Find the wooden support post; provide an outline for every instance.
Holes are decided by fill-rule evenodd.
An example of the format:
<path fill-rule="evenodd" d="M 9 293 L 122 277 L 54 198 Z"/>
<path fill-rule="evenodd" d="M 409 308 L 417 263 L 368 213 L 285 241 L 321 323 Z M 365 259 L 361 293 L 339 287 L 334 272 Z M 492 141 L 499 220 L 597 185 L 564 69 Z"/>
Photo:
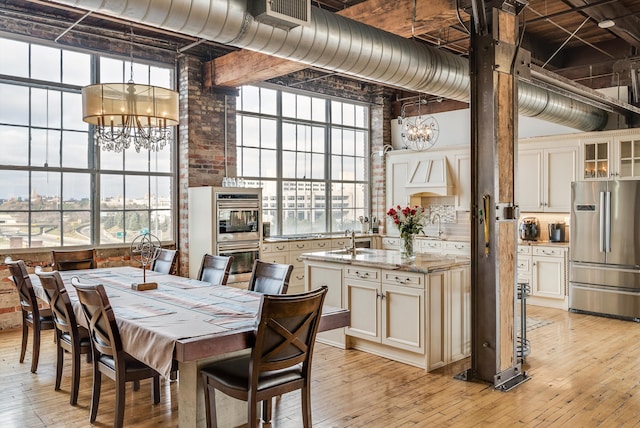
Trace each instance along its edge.
<path fill-rule="evenodd" d="M 520 64 L 516 59 L 518 55 L 518 15 L 501 9 L 502 1 L 485 10 L 483 0 L 475 0 L 470 54 L 472 139 L 471 144 L 472 206 L 472 367 L 460 376 L 470 380 L 476 379 L 492 383 L 496 388 L 506 390 L 526 380 L 517 359 L 514 322 L 516 305 L 515 294 L 516 273 L 515 264 L 517 236 L 514 183 L 517 147 L 517 78 L 514 71 Z"/>

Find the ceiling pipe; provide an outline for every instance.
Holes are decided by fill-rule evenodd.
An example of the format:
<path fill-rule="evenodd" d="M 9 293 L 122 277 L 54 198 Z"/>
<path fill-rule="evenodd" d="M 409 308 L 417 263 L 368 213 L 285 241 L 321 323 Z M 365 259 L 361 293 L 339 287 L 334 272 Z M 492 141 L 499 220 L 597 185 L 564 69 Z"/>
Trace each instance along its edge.
<path fill-rule="evenodd" d="M 247 0 L 55 0 L 53 1 L 188 35 L 299 62 L 343 74 L 412 91 L 430 94 L 469 103 L 470 82 L 467 59 L 366 25 L 318 8 L 312 7 L 311 24 L 285 30 L 254 20 L 247 10 Z M 556 94 L 522 81 L 518 86 L 519 113 L 585 131 L 599 130 L 606 126 L 607 112 L 563 95 Z"/>

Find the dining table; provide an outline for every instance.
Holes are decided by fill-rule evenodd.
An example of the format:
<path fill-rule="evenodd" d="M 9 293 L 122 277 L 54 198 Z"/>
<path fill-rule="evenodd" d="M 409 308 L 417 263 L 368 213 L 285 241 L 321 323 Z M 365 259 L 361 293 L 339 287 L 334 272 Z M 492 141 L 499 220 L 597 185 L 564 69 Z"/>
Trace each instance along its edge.
<path fill-rule="evenodd" d="M 173 361 L 177 361 L 179 370 L 178 389 L 179 427 L 202 427 L 206 425 L 204 395 L 200 369 L 214 361 L 249 352 L 261 299 L 260 293 L 228 286 L 220 286 L 184 277 L 147 271 L 144 277 L 142 269 L 130 266 L 64 271 L 60 273 L 73 305 L 78 321 L 86 327 L 87 323 L 71 280 L 75 277 L 80 284 L 103 284 L 115 314 L 122 341 L 124 351 L 156 370 L 163 378 L 169 379 Z M 246 403 L 218 393 L 215 399 L 219 426 L 235 426 L 246 424 Z M 324 305 L 318 331 L 342 328 L 349 324 L 349 310 Z M 31 278 L 36 295 L 46 301 L 46 295 L 37 276 L 32 273 Z M 135 290 L 144 280 L 157 284 L 157 288 L 143 291 Z"/>

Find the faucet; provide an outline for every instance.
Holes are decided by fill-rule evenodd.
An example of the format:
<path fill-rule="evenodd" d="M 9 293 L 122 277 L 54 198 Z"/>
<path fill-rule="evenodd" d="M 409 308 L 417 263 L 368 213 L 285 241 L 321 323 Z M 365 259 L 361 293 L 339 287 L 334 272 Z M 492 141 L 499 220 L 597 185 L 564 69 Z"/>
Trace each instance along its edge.
<path fill-rule="evenodd" d="M 434 213 L 431 218 L 431 224 L 435 224 L 436 220 L 436 216 L 437 218 L 437 219 L 438 231 L 437 229 L 438 238 L 441 238 L 441 236 L 443 233 L 443 231 L 441 229 L 441 217 L 439 213 Z"/>
<path fill-rule="evenodd" d="M 351 256 L 355 257 L 357 252 L 355 242 L 355 230 L 352 230 L 350 234 L 350 243 L 349 248 L 345 247 L 344 250 L 348 251 L 351 255 Z M 348 236 L 348 230 L 345 234 Z"/>

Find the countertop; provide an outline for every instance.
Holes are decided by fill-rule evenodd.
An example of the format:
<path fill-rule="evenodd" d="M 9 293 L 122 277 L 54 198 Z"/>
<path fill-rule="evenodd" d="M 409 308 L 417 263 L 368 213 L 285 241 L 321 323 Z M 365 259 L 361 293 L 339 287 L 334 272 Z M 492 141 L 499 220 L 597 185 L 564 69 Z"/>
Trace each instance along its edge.
<path fill-rule="evenodd" d="M 274 236 L 263 238 L 263 242 L 266 243 L 282 242 L 308 240 L 337 239 L 341 239 L 343 238 L 350 239 L 351 235 L 345 235 L 343 232 L 338 234 L 316 234 L 308 235 L 300 236 L 302 235 L 280 236 Z M 370 238 L 381 235 L 377 234 L 367 233 L 356 233 L 355 238 L 358 239 L 366 238 Z"/>
<path fill-rule="evenodd" d="M 448 256 L 432 254 L 416 254 L 416 258 L 412 260 L 408 260 L 401 258 L 399 251 L 395 250 L 367 249 L 358 248 L 358 255 L 352 256 L 343 250 L 325 251 L 304 253 L 299 257 L 304 260 L 308 260 L 346 264 L 386 269 L 394 269 L 413 272 L 423 273 L 427 273 L 455 268 L 470 265 L 470 258 L 461 256 Z"/>
<path fill-rule="evenodd" d="M 553 246 L 569 248 L 570 244 L 569 242 L 555 242 L 539 240 L 537 241 L 528 241 L 518 240 L 518 245 L 540 246 Z"/>

